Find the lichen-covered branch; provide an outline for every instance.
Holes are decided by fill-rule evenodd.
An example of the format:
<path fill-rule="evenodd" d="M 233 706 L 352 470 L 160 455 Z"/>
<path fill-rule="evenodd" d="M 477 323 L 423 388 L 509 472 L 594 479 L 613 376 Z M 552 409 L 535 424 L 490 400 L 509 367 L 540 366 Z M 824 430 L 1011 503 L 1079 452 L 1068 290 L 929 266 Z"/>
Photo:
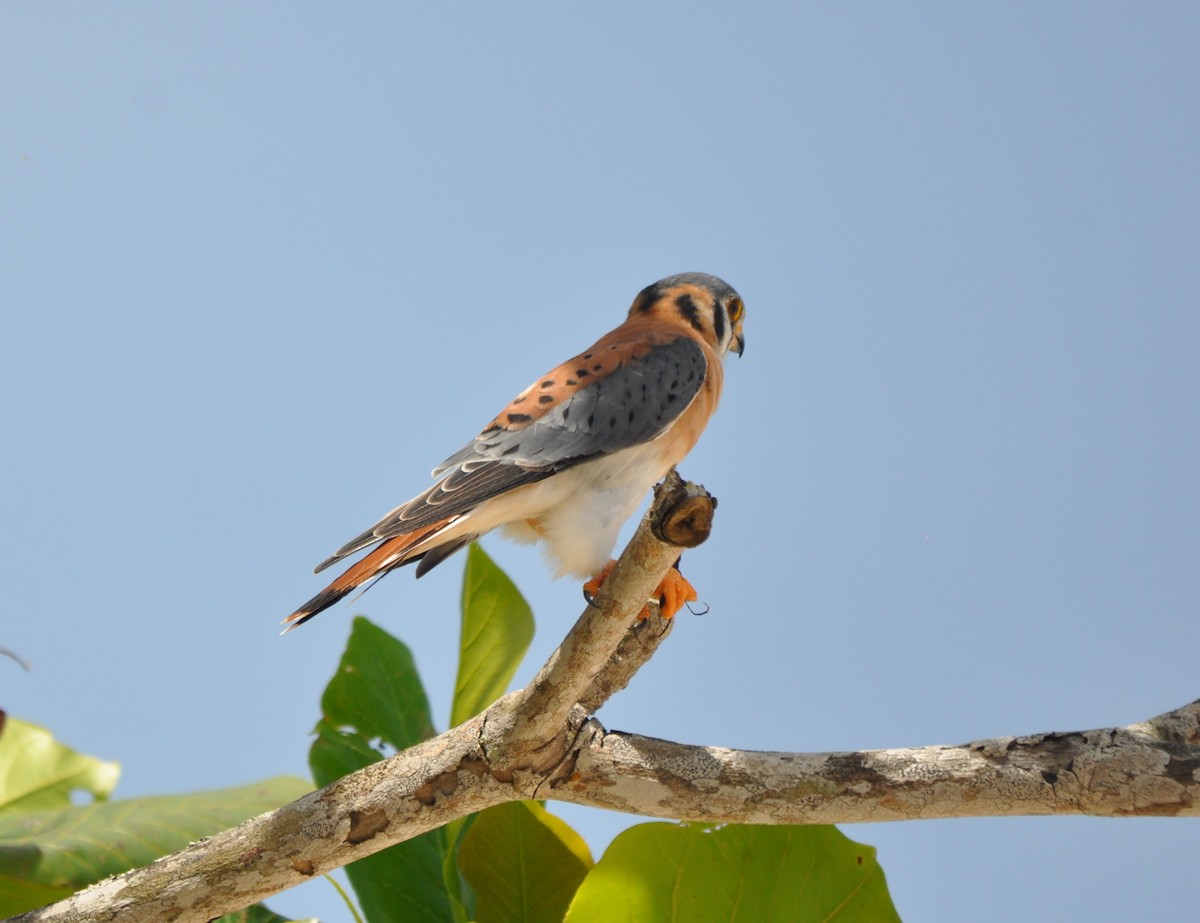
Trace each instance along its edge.
<path fill-rule="evenodd" d="M 689 745 L 606 731 L 592 714 L 624 686 L 666 635 L 661 618 L 635 623 L 638 613 L 682 548 L 703 539 L 711 522 L 712 502 L 701 490 L 676 480 L 665 486 L 605 586 L 531 684 L 447 733 L 363 769 L 293 803 L 126 874 L 105 880 L 58 903 L 12 919 L 21 923 L 200 923 L 245 907 L 320 874 L 494 804 L 537 797 L 661 817 L 709 821 L 765 823 L 837 823 L 946 817 L 1054 814 L 1200 816 L 1200 701 L 1130 727 L 990 740 L 960 746 L 818 754 L 753 752 Z"/>
<path fill-rule="evenodd" d="M 587 729 L 573 778 L 544 797 L 633 813 L 698 821 L 776 824 L 841 823 L 968 817 L 1063 814 L 1200 817 L 1200 702 L 1194 702 L 1141 724 L 1127 727 L 993 739 L 955 746 L 817 754 L 744 751 L 682 744 L 603 730 L 595 722 Z"/>

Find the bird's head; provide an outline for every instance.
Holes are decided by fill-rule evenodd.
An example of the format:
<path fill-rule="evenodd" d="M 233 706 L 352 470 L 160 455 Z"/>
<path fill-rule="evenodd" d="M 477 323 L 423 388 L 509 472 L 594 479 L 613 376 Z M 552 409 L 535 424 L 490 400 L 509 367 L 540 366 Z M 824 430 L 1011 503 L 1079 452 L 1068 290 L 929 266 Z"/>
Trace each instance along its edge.
<path fill-rule="evenodd" d="M 640 315 L 654 315 L 690 326 L 723 357 L 730 350 L 741 356 L 745 343 L 743 331 L 744 304 L 738 293 L 720 278 L 705 273 L 691 272 L 667 277 L 643 289 L 634 300 L 629 313 L 630 318 Z"/>

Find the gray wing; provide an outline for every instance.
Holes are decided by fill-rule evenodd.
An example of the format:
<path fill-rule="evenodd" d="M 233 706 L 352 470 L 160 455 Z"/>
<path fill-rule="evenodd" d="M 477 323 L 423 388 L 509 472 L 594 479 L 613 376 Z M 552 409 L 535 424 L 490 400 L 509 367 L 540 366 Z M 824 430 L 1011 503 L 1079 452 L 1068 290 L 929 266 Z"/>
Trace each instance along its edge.
<path fill-rule="evenodd" d="M 372 544 L 467 513 L 484 500 L 537 481 L 585 461 L 648 442 L 663 434 L 691 403 L 702 386 L 708 366 L 704 352 L 695 341 L 684 337 L 650 348 L 649 352 L 579 389 L 538 418 L 517 427 L 491 426 L 432 472 L 439 481 L 417 497 L 389 513 L 374 526 L 343 546 L 317 570 Z"/>

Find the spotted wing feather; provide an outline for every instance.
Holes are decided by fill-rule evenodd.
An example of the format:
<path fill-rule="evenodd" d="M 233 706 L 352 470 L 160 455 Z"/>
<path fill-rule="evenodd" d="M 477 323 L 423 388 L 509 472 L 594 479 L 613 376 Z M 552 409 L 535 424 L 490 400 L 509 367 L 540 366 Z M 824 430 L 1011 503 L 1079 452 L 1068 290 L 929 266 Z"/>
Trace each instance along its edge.
<path fill-rule="evenodd" d="M 556 403 L 542 402 L 537 415 L 510 410 L 537 388 L 526 392 L 471 442 L 433 471 L 440 481 L 412 500 L 389 513 L 374 526 L 346 544 L 318 567 L 317 571 L 372 544 L 466 513 L 486 499 L 544 478 L 586 460 L 647 442 L 663 434 L 694 399 L 704 381 L 707 365 L 703 349 L 690 338 L 681 336 L 648 347 L 639 342 L 636 349 L 605 357 L 615 365 L 608 373 L 571 380 L 572 390 Z M 544 382 L 557 382 L 553 373 Z M 562 370 L 583 358 L 577 357 Z"/>
<path fill-rule="evenodd" d="M 526 466 L 552 465 L 558 470 L 601 454 L 609 454 L 649 441 L 664 433 L 698 393 L 704 381 L 707 363 L 703 350 L 694 340 L 682 336 L 647 349 L 643 355 L 621 365 L 606 376 L 578 390 L 539 417 L 520 427 L 501 427 L 494 424 L 478 436 L 472 447 L 476 455 L 496 462 Z"/>

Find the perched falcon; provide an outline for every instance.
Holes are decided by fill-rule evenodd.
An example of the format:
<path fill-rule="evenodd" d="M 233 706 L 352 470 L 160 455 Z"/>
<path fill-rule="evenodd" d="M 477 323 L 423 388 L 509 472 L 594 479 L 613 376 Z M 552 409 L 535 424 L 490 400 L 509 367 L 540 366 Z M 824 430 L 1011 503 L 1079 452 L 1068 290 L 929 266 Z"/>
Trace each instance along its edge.
<path fill-rule="evenodd" d="M 716 408 L 722 388 L 722 358 L 730 351 L 742 354 L 744 305 L 738 293 L 722 280 L 704 273 L 683 273 L 653 283 L 636 296 L 625 321 L 586 350 L 541 377 L 520 394 L 469 443 L 431 472 L 436 484 L 394 510 L 319 565 L 317 571 L 373 545 L 374 549 L 286 619 L 289 629 L 303 623 L 365 583 L 403 565 L 417 562 L 417 578 L 475 539 L 498 527 L 516 541 L 541 541 L 559 576 L 590 577 L 593 591 L 611 568 L 610 556 L 619 531 L 649 489 L 692 449 Z M 663 615 L 670 617 L 696 593 L 674 569 L 660 588 Z"/>

